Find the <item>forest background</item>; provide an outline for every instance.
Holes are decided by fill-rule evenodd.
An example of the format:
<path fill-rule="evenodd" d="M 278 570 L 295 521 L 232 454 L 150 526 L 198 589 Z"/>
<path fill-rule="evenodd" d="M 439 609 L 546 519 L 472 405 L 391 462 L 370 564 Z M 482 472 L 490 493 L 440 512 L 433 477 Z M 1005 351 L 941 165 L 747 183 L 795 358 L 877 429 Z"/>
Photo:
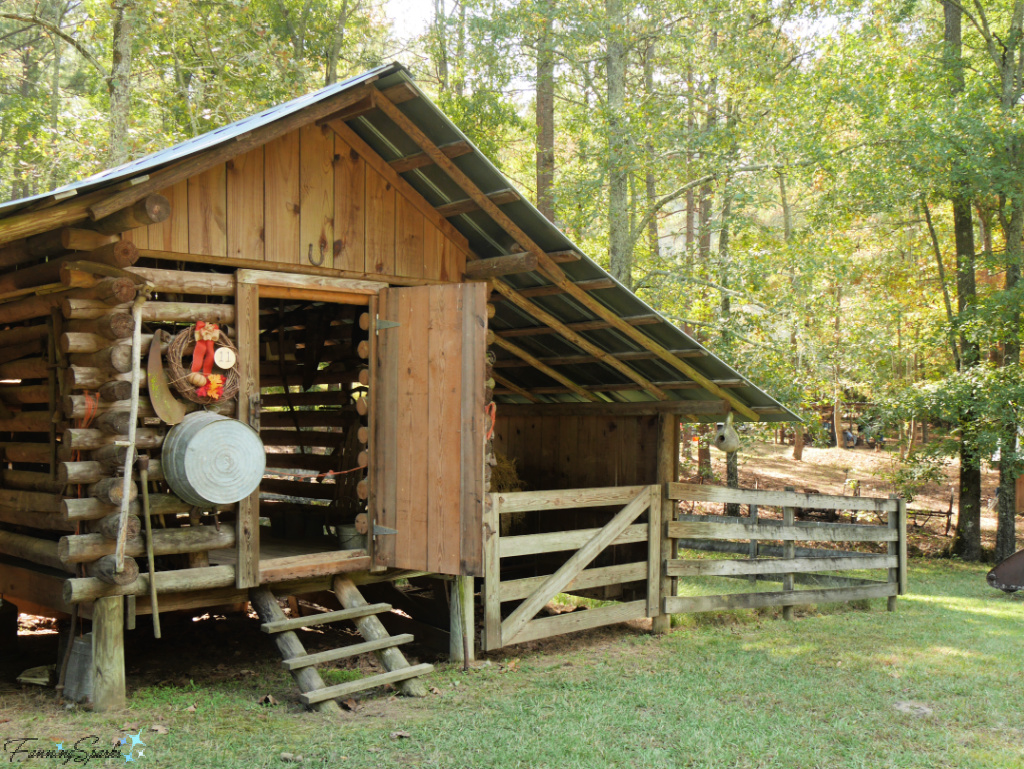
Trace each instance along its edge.
<path fill-rule="evenodd" d="M 951 552 L 970 561 L 980 559 L 981 462 L 995 460 L 1000 473 L 998 559 L 1015 550 L 1015 482 L 1022 460 L 1015 445 L 1024 393 L 1020 371 L 1021 252 L 1024 233 L 1024 2 L 1004 0 L 251 0 L 0 0 L 0 200 L 32 195 L 168 146 L 391 60 L 400 60 L 463 131 L 581 247 L 631 289 L 818 428 L 822 404 L 873 403 L 869 426 L 904 435 L 902 477 L 909 487 L 929 477 L 943 460 L 959 458 L 959 519 Z M 939 428 L 937 439 L 915 448 L 913 424 L 924 420 Z"/>

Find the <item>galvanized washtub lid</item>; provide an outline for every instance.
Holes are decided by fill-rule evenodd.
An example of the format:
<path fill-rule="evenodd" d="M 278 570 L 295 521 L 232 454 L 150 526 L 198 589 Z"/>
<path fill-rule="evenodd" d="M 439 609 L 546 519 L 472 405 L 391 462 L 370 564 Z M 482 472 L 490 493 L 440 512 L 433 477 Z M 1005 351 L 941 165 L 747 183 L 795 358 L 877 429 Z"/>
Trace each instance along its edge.
<path fill-rule="evenodd" d="M 161 465 L 166 479 L 174 493 L 187 503 L 198 506 L 234 503 L 244 498 L 257 489 L 264 473 L 266 460 L 263 444 L 257 432 L 243 422 L 210 412 L 195 412 L 186 416 L 181 423 L 171 428 L 163 445 Z"/>

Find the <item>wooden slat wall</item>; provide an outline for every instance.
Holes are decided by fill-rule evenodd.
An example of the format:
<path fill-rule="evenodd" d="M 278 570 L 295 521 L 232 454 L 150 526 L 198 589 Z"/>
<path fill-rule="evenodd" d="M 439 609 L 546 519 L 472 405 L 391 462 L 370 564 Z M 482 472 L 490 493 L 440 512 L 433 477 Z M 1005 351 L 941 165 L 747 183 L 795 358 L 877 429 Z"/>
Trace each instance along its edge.
<path fill-rule="evenodd" d="M 350 144 L 324 127 L 309 125 L 161 192 L 171 201 L 170 219 L 125 235 L 141 247 L 166 251 L 225 256 L 290 264 L 311 264 L 323 259 L 323 266 L 359 273 L 459 282 L 465 269 L 467 243 L 447 233 L 428 217 L 430 207 L 421 199 L 412 202 L 413 190 L 399 189 L 371 166 Z"/>
<path fill-rule="evenodd" d="M 657 417 L 503 417 L 499 406 L 494 438 L 494 448 L 515 461 L 519 476 L 529 490 L 542 490 L 652 484 L 656 482 Z"/>

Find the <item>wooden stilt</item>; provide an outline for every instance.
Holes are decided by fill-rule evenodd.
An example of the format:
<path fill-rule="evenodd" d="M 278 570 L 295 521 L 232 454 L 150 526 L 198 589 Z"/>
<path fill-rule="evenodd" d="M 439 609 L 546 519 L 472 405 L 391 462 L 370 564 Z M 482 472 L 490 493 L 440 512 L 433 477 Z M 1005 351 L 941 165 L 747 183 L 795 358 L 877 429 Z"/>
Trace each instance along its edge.
<path fill-rule="evenodd" d="M 96 600 L 93 609 L 93 706 L 96 711 L 103 712 L 122 709 L 126 704 L 126 690 L 123 643 L 123 629 L 124 621 L 123 598 L 119 596 L 108 596 Z"/>
<path fill-rule="evenodd" d="M 457 576 L 450 584 L 450 645 L 449 656 L 452 662 L 462 662 L 464 667 L 475 660 L 474 577 Z"/>

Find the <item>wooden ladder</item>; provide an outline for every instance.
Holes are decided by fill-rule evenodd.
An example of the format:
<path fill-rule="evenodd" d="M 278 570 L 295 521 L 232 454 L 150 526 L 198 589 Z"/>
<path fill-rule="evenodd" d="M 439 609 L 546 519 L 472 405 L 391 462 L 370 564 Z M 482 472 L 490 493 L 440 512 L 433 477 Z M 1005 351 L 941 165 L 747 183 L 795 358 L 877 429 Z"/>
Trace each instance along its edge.
<path fill-rule="evenodd" d="M 272 634 L 283 659 L 282 666 L 291 672 L 300 690 L 300 701 L 325 712 L 340 712 L 337 699 L 357 692 L 391 683 L 397 685 L 404 695 L 425 697 L 426 689 L 418 677 L 434 670 L 431 664 L 410 665 L 398 647 L 413 640 L 412 634 L 390 635 L 376 615 L 389 611 L 392 605 L 384 603 L 369 604 L 350 579 L 338 576 L 334 580 L 334 590 L 344 609 L 288 620 L 268 586 L 250 589 L 250 601 L 263 622 L 262 632 Z M 311 654 L 307 653 L 295 631 L 302 628 L 346 620 L 353 622 L 365 642 Z M 373 652 L 387 672 L 328 687 L 314 667 L 318 664 Z"/>

